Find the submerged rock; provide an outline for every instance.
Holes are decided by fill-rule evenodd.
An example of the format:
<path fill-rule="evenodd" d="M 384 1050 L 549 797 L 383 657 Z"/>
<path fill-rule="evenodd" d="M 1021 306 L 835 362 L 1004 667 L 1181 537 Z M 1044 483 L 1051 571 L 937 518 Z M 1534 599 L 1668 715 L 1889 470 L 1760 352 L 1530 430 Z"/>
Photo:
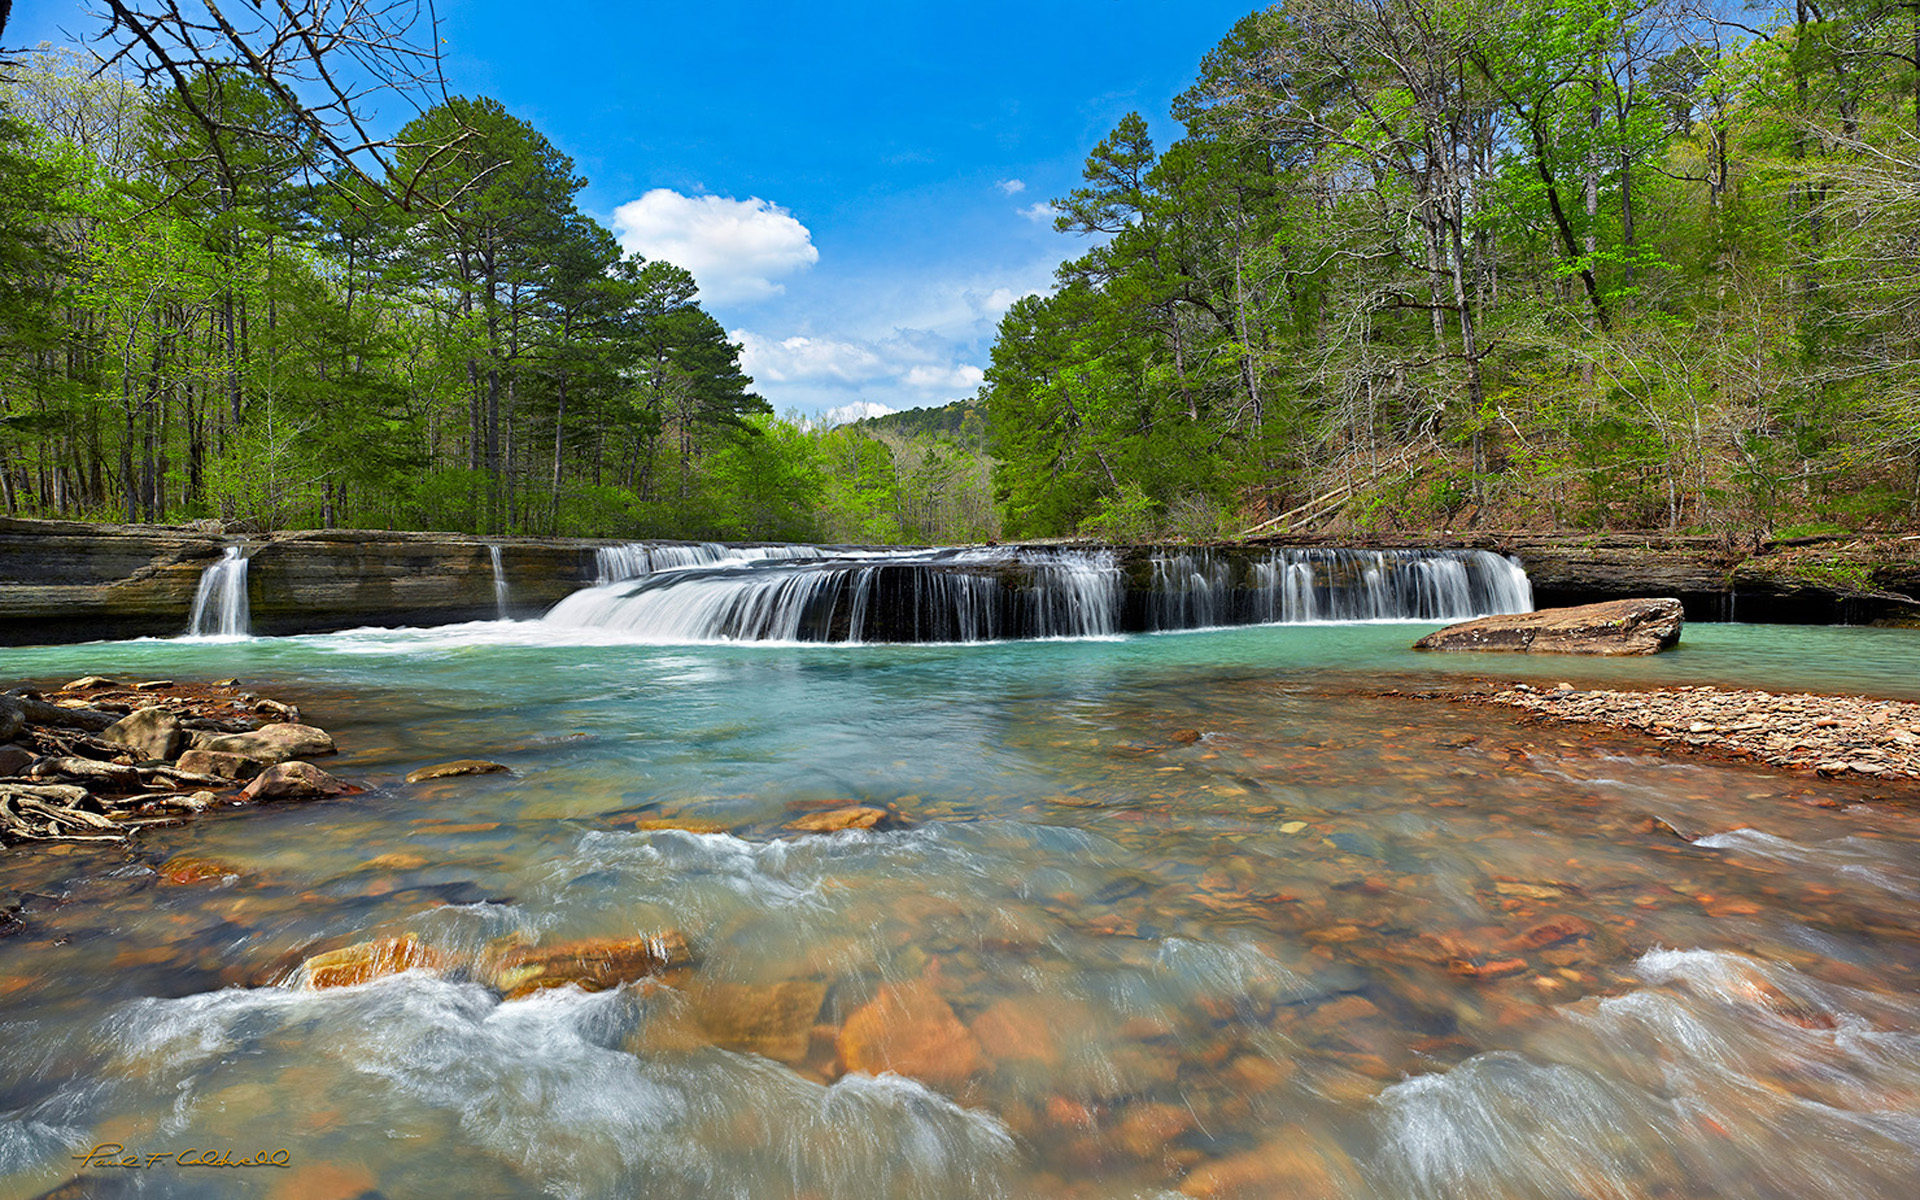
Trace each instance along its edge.
<path fill-rule="evenodd" d="M 1680 639 L 1684 615 L 1680 600 L 1668 598 L 1611 601 L 1569 608 L 1484 617 L 1453 625 L 1419 639 L 1413 647 L 1420 650 L 1527 652 L 1617 656 L 1651 654 L 1672 648 Z"/>
<path fill-rule="evenodd" d="M 503 773 L 509 773 L 509 768 L 503 764 L 478 759 L 462 759 L 415 770 L 406 776 L 406 782 L 413 784 L 436 779 L 461 776 Z"/>
<path fill-rule="evenodd" d="M 797 1066 L 807 1058 L 811 1031 L 827 995 L 827 984 L 818 980 L 791 980 L 769 985 L 710 983 L 697 989 L 690 997 L 698 1025 L 714 1044 L 730 1050 L 752 1053 Z"/>
<path fill-rule="evenodd" d="M 981 1046 L 973 1034 L 961 1023 L 948 1002 L 923 981 L 882 988 L 873 1000 L 853 1013 L 839 1033 L 836 1044 L 841 1061 L 847 1070 L 875 1074 L 890 1071 L 951 1089 L 963 1083 L 982 1066 Z"/>
<path fill-rule="evenodd" d="M 788 823 L 786 828 L 794 832 L 815 833 L 829 833 L 852 829 L 861 830 L 889 828 L 898 823 L 897 818 L 887 809 L 872 806 L 856 805 L 807 814 Z"/>

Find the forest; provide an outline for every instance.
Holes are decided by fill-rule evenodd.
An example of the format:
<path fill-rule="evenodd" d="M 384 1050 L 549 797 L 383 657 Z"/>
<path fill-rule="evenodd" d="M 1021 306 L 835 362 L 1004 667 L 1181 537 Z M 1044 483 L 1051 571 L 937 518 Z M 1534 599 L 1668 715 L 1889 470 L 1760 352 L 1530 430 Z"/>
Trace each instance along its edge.
<path fill-rule="evenodd" d="M 1787 10 L 1704 7 L 1689 0 L 1295 0 L 1243 18 L 1206 58 L 1173 109 L 1185 135 L 1158 149 L 1139 115 L 1126 117 L 1088 156 L 1084 184 L 1056 203 L 1058 227 L 1088 236 L 1089 252 L 1061 267 L 1054 292 L 1022 301 L 1002 323 L 985 391 L 1000 510 L 1010 537 L 1084 530 L 1118 538 L 1215 535 L 1230 529 L 1544 528 L 1661 529 L 1746 538 L 1903 526 L 1920 498 L 1920 4 L 1799 0 Z"/>
<path fill-rule="evenodd" d="M 1913 520 L 1920 492 L 1920 4 L 1855 0 L 1774 11 L 1674 0 L 1296 0 L 1248 15 L 1226 33 L 1171 109 L 1181 135 L 1163 147 L 1131 113 L 1087 155 L 1082 184 L 1052 202 L 1058 229 L 1084 236 L 1086 251 L 1004 316 L 979 396 L 952 405 L 832 428 L 771 412 L 685 269 L 628 255 L 575 202 L 585 180 L 540 131 L 488 98 L 445 98 L 401 131 L 379 187 L 338 159 L 270 82 L 232 65 L 144 86 L 58 49 L 16 56 L 0 82 L 0 485 L 8 513 L 141 522 L 217 519 L 256 527 L 363 526 L 554 534 L 917 542 L 1065 536 L 1208 539 L 1252 530 L 1659 529 L 1746 538 L 1893 528 Z"/>
<path fill-rule="evenodd" d="M 8 514 L 149 523 L 216 519 L 256 528 L 359 526 L 519 533 L 891 542 L 984 538 L 994 531 L 985 460 L 950 437 L 824 427 L 774 415 L 740 367 L 740 349 L 699 302 L 694 277 L 675 265 L 622 254 L 612 235 L 574 203 L 586 180 L 539 131 L 487 98 L 449 98 L 401 131 L 389 186 L 374 191 L 328 162 L 272 88 L 242 70 L 203 70 L 186 91 L 140 88 L 68 51 L 42 50 L 14 61 L 0 93 L 0 482 Z"/>

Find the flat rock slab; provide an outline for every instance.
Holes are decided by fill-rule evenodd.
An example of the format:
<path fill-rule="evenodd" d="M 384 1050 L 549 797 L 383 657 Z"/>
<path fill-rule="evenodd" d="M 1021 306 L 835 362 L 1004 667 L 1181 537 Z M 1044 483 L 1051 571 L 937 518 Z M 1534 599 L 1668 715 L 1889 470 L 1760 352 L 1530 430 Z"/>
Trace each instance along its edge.
<path fill-rule="evenodd" d="M 1485 617 L 1453 625 L 1421 638 L 1413 647 L 1419 650 L 1516 652 L 1619 656 L 1652 654 L 1672 648 L 1679 641 L 1684 618 L 1681 602 L 1673 597 L 1611 601 L 1588 605 Z"/>
<path fill-rule="evenodd" d="M 439 764 L 415 770 L 406 776 L 406 783 L 415 784 L 436 779 L 475 775 L 509 773 L 507 765 L 484 760 L 464 759 Z"/>

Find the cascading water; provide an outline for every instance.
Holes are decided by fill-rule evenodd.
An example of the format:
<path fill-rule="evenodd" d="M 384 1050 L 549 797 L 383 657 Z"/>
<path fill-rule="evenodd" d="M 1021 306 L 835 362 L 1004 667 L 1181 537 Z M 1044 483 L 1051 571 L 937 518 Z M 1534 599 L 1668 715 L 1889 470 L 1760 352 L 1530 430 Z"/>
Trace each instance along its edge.
<path fill-rule="evenodd" d="M 639 543 L 600 550 L 597 567 L 602 583 L 565 599 L 545 617 L 549 624 L 606 628 L 661 642 L 750 641 L 912 642 L 1091 637 L 1248 624 L 1375 620 L 1448 620 L 1530 610 L 1532 589 L 1516 561 L 1483 551 L 1285 549 L 1254 553 L 1200 549 L 1145 552 L 1127 563 L 1117 551 L 1033 547 L 870 551 L 805 546 L 733 547 L 710 544 L 655 546 Z"/>
<path fill-rule="evenodd" d="M 239 546 L 230 546 L 224 552 L 222 558 L 207 568 L 200 579 L 189 617 L 188 636 L 244 637 L 250 633 L 250 610 L 247 589 L 248 561 Z"/>
<path fill-rule="evenodd" d="M 502 557 L 502 548 L 497 544 L 488 545 L 492 573 L 497 619 L 508 620 L 509 587 L 504 571 Z"/>

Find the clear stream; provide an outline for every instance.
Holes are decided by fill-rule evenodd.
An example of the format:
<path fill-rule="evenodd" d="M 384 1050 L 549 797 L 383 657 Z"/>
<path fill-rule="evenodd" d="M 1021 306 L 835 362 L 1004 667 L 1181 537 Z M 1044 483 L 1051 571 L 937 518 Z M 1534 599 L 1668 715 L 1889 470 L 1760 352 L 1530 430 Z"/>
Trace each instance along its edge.
<path fill-rule="evenodd" d="M 1677 653 L 1636 661 L 1421 656 L 1405 648 L 1431 624 L 1289 625 L 1118 638 L 967 645 L 637 645 L 605 630 L 494 623 L 284 639 L 147 641 L 0 652 L 7 679 L 237 677 L 333 731 L 343 753 L 326 767 L 369 788 L 343 800 L 233 810 L 142 833 L 131 850 L 65 846 L 0 852 L 0 901 L 23 900 L 22 920 L 0 939 L 0 1197 L 33 1197 L 73 1177 L 90 1147 L 283 1159 L 287 1166 L 91 1168 L 88 1195 L 333 1197 L 1014 1197 L 1901 1198 L 1920 1180 L 1920 819 L 1865 788 L 1661 753 L 1631 738 L 1545 728 L 1444 701 L 1367 694 L 1469 675 L 1584 684 L 1702 682 L 1920 698 L 1920 632 L 1692 625 Z M 543 942 L 681 931 L 699 958 L 685 976 L 590 995 L 568 987 L 509 1002 L 457 974 L 412 973 L 315 993 L 279 983 L 314 949 L 407 932 L 458 956 L 515 933 Z M 879 995 L 934 1042 L 919 1076 L 839 1072 L 835 1043 Z M 883 832 L 790 833 L 797 815 L 850 802 L 895 806 L 907 825 Z M 779 1057 L 724 1047 L 797 996 L 802 1037 Z M 465 756 L 506 762 L 514 774 L 404 784 L 410 769 Z M 181 854 L 227 863 L 233 877 L 175 886 L 154 869 Z"/>

